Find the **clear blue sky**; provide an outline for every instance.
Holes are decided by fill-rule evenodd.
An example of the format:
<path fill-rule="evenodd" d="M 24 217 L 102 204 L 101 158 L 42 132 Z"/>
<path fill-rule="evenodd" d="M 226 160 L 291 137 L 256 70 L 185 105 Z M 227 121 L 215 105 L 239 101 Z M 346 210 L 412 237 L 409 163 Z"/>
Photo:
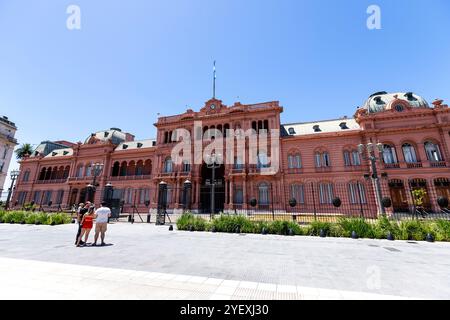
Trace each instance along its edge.
<path fill-rule="evenodd" d="M 83 140 L 92 132 L 111 127 L 118 127 L 135 134 L 138 139 L 154 137 L 156 114 L 169 115 L 185 112 L 187 106 L 197 110 L 211 97 L 212 61 L 217 60 L 217 95 L 226 105 L 238 101 L 245 104 L 278 99 L 285 108 L 282 121 L 289 122 L 325 119 L 353 115 L 356 108 L 374 91 L 414 91 L 430 101 L 438 97 L 450 101 L 450 2 L 446 0 L 352 0 L 330 1 L 192 0 L 188 1 L 108 0 L 0 0 L 0 112 L 18 124 L 18 141 L 35 144 L 47 139 Z M 372 4 L 380 5 L 382 15 L 382 30 L 370 30 L 366 28 L 367 7 Z M 81 30 L 69 31 L 66 27 L 66 9 L 71 3 L 81 7 Z"/>

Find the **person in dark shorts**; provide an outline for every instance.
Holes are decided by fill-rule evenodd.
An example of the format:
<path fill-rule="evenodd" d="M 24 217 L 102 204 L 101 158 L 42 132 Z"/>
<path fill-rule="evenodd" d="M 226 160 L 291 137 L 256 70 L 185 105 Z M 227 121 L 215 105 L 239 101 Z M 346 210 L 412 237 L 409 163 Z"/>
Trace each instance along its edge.
<path fill-rule="evenodd" d="M 81 203 L 78 210 L 77 215 L 78 229 L 76 237 L 75 245 L 77 245 L 81 232 L 82 228 L 81 222 L 83 218 L 83 217 L 88 211 L 91 205 L 91 204 L 89 201 L 85 204 Z M 83 244 L 82 240 L 81 243 L 82 244 Z"/>

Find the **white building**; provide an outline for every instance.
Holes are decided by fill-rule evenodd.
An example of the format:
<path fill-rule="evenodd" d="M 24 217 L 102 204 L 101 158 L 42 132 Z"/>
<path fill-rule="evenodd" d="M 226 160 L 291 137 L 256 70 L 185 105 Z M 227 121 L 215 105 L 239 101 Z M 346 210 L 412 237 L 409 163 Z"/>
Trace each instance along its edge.
<path fill-rule="evenodd" d="M 3 195 L 2 193 L 7 191 L 9 187 L 8 186 L 4 186 L 8 171 L 9 165 L 11 161 L 14 149 L 17 144 L 17 140 L 14 138 L 17 128 L 15 123 L 11 122 L 7 117 L 3 116 L 4 117 L 0 117 L 0 196 Z"/>

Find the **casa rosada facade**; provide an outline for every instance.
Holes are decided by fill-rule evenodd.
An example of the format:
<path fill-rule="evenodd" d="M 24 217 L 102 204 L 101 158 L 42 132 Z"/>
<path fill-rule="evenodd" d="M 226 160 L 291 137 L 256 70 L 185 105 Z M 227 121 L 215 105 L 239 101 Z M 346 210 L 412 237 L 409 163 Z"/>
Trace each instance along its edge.
<path fill-rule="evenodd" d="M 365 182 L 364 197 L 377 213 L 378 208 L 375 182 L 370 179 L 374 169 L 366 154 L 371 145 L 377 157 L 376 166 L 383 195 L 391 198 L 393 205 L 388 211 L 407 210 L 411 200 L 411 189 L 419 187 L 426 189 L 425 204 L 432 210 L 439 210 L 436 200 L 439 196 L 450 197 L 450 109 L 440 100 L 436 100 L 430 105 L 421 97 L 413 93 L 395 93 L 377 92 L 369 97 L 351 118 L 302 123 L 281 124 L 280 118 L 283 108 L 277 101 L 248 105 L 237 103 L 229 107 L 217 99 L 211 99 L 197 112 L 188 109 L 184 114 L 159 118 L 156 124 L 157 140 L 135 140 L 133 135 L 114 128 L 92 134 L 84 142 L 72 143 L 66 141 L 42 142 L 31 156 L 21 160 L 20 173 L 14 194 L 13 204 L 18 207 L 31 202 L 43 205 L 53 204 L 68 207 L 88 199 L 87 185 L 92 183 L 95 175 L 97 186 L 93 199 L 98 204 L 104 195 L 102 191 L 108 183 L 112 184 L 114 197 L 121 200 L 123 212 L 130 212 L 136 208 L 141 212 L 158 208 L 158 191 L 161 183 L 167 184 L 167 207 L 170 212 L 180 212 L 189 200 L 189 210 L 207 213 L 210 207 L 211 181 L 215 181 L 216 210 L 223 211 L 248 208 L 250 199 L 257 199 L 259 204 L 275 203 L 278 208 L 290 209 L 289 199 L 296 198 L 298 205 L 308 206 L 305 185 L 312 182 L 318 186 L 317 195 L 321 203 L 332 203 L 334 185 L 349 185 L 348 191 L 340 195 L 342 202 L 353 203 L 355 198 L 353 184 L 359 181 Z M 224 152 L 224 163 L 214 170 L 216 180 L 212 180 L 212 169 L 205 162 L 185 161 L 178 163 L 173 160 L 172 150 L 179 144 L 176 133 L 181 127 L 191 134 L 193 158 L 197 157 L 193 141 L 200 136 L 204 147 L 221 133 L 226 137 L 230 130 L 249 132 L 268 132 L 268 150 L 266 154 L 258 152 L 256 164 L 250 161 L 251 143 L 247 138 L 242 146 L 233 146 L 234 159 L 230 162 L 228 150 Z M 262 173 L 275 158 L 280 162 L 277 167 Z M 191 182 L 190 192 L 186 196 L 183 187 L 187 181 Z M 98 176 L 94 171 L 97 163 L 104 165 Z M 235 156 L 244 150 L 244 158 Z M 207 129 L 216 129 L 213 135 Z"/>

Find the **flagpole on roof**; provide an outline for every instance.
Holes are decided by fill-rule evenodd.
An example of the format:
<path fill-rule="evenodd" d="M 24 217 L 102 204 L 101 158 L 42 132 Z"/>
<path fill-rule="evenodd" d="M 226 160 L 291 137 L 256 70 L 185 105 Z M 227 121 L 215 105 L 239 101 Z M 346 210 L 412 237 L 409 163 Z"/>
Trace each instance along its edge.
<path fill-rule="evenodd" d="M 216 95 L 216 62 L 214 59 L 213 68 L 213 99 L 215 99 Z"/>

